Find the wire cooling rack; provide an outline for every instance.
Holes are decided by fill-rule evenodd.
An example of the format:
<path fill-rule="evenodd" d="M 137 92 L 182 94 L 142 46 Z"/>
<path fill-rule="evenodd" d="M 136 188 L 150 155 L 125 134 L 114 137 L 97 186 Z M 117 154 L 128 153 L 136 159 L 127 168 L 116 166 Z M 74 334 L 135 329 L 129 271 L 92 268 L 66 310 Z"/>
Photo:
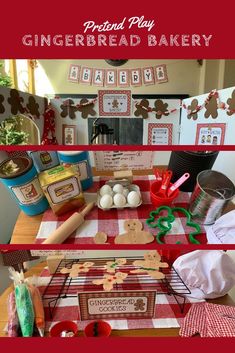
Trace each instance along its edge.
<path fill-rule="evenodd" d="M 109 257 L 111 258 L 99 259 L 63 259 L 58 266 L 56 271 L 51 278 L 43 293 L 43 300 L 47 301 L 51 318 L 53 317 L 53 313 L 59 300 L 68 298 L 77 297 L 78 292 L 92 292 L 104 290 L 103 289 L 102 285 L 95 285 L 91 282 L 96 279 L 102 279 L 104 274 L 108 272 L 104 267 L 107 261 L 114 261 L 118 259 L 118 257 Z M 144 290 L 156 290 L 157 295 L 172 295 L 176 301 L 182 314 L 184 312 L 185 302 L 186 300 L 185 295 L 190 294 L 190 290 L 173 267 L 163 268 L 159 270 L 165 274 L 165 278 L 161 280 L 157 280 L 149 276 L 147 272 L 135 274 L 130 272 L 139 268 L 133 265 L 134 260 L 143 260 L 143 257 L 126 257 L 127 261 L 125 265 L 115 267 L 117 273 L 118 271 L 128 273 L 127 277 L 122 284 L 114 284 L 113 290 L 117 291 Z M 94 264 L 87 273 L 79 273 L 78 277 L 74 278 L 69 277 L 69 275 L 65 275 L 60 272 L 63 267 L 70 268 L 75 264 L 81 264 L 87 261 L 93 262 Z M 161 262 L 167 262 L 163 257 Z"/>

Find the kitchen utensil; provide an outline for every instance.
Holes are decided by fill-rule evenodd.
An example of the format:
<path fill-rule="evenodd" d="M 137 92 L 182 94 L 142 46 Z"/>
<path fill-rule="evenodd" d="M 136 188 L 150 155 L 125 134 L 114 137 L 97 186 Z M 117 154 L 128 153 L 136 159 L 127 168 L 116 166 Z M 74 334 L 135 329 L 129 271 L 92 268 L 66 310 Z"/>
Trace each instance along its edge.
<path fill-rule="evenodd" d="M 178 179 L 169 189 L 168 187 L 167 195 L 168 197 L 172 195 L 171 194 L 183 184 L 190 176 L 190 174 L 188 173 L 186 173 Z"/>
<path fill-rule="evenodd" d="M 167 190 L 170 183 L 170 182 L 172 175 L 172 171 L 170 170 L 166 170 L 163 174 L 162 183 L 159 190 L 158 191 L 156 195 L 158 197 L 163 197 L 163 198 L 167 196 Z"/>
<path fill-rule="evenodd" d="M 152 183 L 150 189 L 150 197 L 152 204 L 156 207 L 165 206 L 170 206 L 172 203 L 174 199 L 176 199 L 179 194 L 179 189 L 177 189 L 170 195 L 172 196 L 159 197 L 158 195 L 158 191 L 161 185 L 161 181 L 156 181 Z M 169 186 L 171 187 L 171 182 Z"/>
<path fill-rule="evenodd" d="M 92 202 L 87 204 L 87 205 L 80 213 L 76 212 L 69 218 L 46 239 L 43 243 L 44 244 L 60 244 L 64 242 L 84 221 L 84 217 L 91 211 L 95 204 L 96 203 Z"/>

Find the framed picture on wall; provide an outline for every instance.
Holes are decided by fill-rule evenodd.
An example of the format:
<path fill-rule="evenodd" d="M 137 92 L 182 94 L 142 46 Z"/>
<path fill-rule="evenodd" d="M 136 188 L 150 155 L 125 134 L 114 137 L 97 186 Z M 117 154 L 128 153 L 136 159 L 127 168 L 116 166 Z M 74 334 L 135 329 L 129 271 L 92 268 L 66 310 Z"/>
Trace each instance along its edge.
<path fill-rule="evenodd" d="M 131 91 L 129 90 L 99 90 L 98 93 L 99 111 L 99 115 L 102 116 L 126 116 L 126 117 L 131 115 Z"/>
<path fill-rule="evenodd" d="M 149 123 L 148 126 L 148 144 L 151 145 L 172 145 L 173 125 L 174 124 L 163 124 L 153 123 Z"/>
<path fill-rule="evenodd" d="M 63 124 L 62 129 L 62 141 L 63 145 L 75 145 L 77 144 L 77 140 L 76 135 L 77 135 L 76 130 L 77 129 L 76 125 L 71 125 Z"/>
<path fill-rule="evenodd" d="M 78 65 L 71 64 L 69 68 L 68 81 L 70 82 L 77 83 L 79 82 L 79 78 L 80 72 L 81 67 Z"/>
<path fill-rule="evenodd" d="M 196 138 L 195 143 L 197 145 L 223 145 L 225 136 L 226 124 L 224 123 L 212 123 L 210 124 L 197 124 Z"/>

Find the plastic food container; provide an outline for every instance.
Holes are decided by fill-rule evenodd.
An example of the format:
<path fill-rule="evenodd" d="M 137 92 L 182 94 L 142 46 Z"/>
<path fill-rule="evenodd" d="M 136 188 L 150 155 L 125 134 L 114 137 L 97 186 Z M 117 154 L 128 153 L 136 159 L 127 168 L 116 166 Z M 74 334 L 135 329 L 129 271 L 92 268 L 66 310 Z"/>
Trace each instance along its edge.
<path fill-rule="evenodd" d="M 157 207 L 164 206 L 170 206 L 172 203 L 174 199 L 176 199 L 179 194 L 179 189 L 176 189 L 172 194 L 170 197 L 160 197 L 156 195 L 159 190 L 161 185 L 161 181 L 156 181 L 152 183 L 150 189 L 150 196 L 152 204 Z M 170 183 L 170 186 L 174 184 Z"/>
<path fill-rule="evenodd" d="M 140 197 L 140 201 L 138 205 L 137 206 L 133 206 L 127 203 L 122 207 L 119 207 L 113 204 L 110 208 L 104 208 L 100 205 L 100 201 L 101 197 L 99 191 L 99 189 L 97 193 L 97 207 L 103 210 L 116 209 L 135 208 L 139 207 L 142 203 L 142 199 L 140 189 L 138 185 L 134 184 L 130 184 L 129 180 L 110 180 L 105 183 L 106 184 L 112 187 L 116 184 L 120 184 L 122 185 L 130 191 L 137 191 Z"/>
<path fill-rule="evenodd" d="M 54 167 L 60 164 L 58 156 L 56 151 L 29 151 L 28 153 L 29 155 L 32 159 L 34 163 L 34 165 L 37 171 L 40 172 Z"/>
<path fill-rule="evenodd" d="M 90 323 L 86 326 L 84 332 L 86 337 L 109 337 L 111 333 L 111 327 L 109 323 L 101 320 L 97 320 Z"/>
<path fill-rule="evenodd" d="M 61 164 L 66 165 L 72 165 L 76 167 L 78 172 L 82 187 L 83 191 L 87 189 L 93 185 L 93 179 L 91 166 L 90 161 L 89 152 L 87 151 L 59 151 L 58 154 Z"/>
<path fill-rule="evenodd" d="M 50 330 L 50 336 L 53 337 L 75 337 L 78 333 L 78 328 L 77 324 L 72 321 L 61 321 L 54 325 Z M 68 333 L 72 335 L 66 336 L 66 332 L 68 335 Z"/>
<path fill-rule="evenodd" d="M 45 211 L 49 206 L 46 198 L 40 185 L 36 169 L 33 165 L 32 159 L 28 157 L 14 157 L 6 160 L 0 164 L 0 179 L 2 183 L 6 186 L 13 196 L 15 200 L 23 212 L 29 215 L 36 215 L 41 213 Z"/>

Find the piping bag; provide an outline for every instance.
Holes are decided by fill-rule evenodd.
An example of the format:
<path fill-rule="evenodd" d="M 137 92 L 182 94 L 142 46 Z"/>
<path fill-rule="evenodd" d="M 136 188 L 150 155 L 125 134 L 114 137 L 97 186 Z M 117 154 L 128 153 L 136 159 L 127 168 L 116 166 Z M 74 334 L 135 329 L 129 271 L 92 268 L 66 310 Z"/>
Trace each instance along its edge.
<path fill-rule="evenodd" d="M 95 202 L 92 202 L 87 204 L 85 208 L 80 212 L 76 212 L 69 218 L 46 239 L 43 243 L 44 244 L 60 244 L 64 242 L 84 221 L 84 217 L 91 211 L 95 204 Z"/>
<path fill-rule="evenodd" d="M 34 325 L 34 313 L 33 304 L 31 299 L 31 295 L 27 285 L 24 281 L 25 281 L 23 272 L 21 271 L 20 273 L 16 271 L 12 268 L 9 268 L 10 274 L 11 274 L 10 278 L 13 279 L 15 288 L 15 300 L 18 317 L 23 338 L 24 337 L 32 337 L 33 333 Z"/>
<path fill-rule="evenodd" d="M 35 285 L 29 284 L 28 283 L 28 287 L 30 291 L 33 304 L 35 319 L 35 324 L 38 330 L 41 337 L 45 336 L 44 335 L 45 327 L 45 316 L 43 304 L 41 295 L 39 290 Z"/>
<path fill-rule="evenodd" d="M 8 337 L 17 337 L 18 335 L 18 331 L 20 326 L 18 317 L 17 312 L 15 298 L 15 293 L 13 290 L 9 295 L 7 301 L 8 320 L 7 330 L 8 332 Z"/>

